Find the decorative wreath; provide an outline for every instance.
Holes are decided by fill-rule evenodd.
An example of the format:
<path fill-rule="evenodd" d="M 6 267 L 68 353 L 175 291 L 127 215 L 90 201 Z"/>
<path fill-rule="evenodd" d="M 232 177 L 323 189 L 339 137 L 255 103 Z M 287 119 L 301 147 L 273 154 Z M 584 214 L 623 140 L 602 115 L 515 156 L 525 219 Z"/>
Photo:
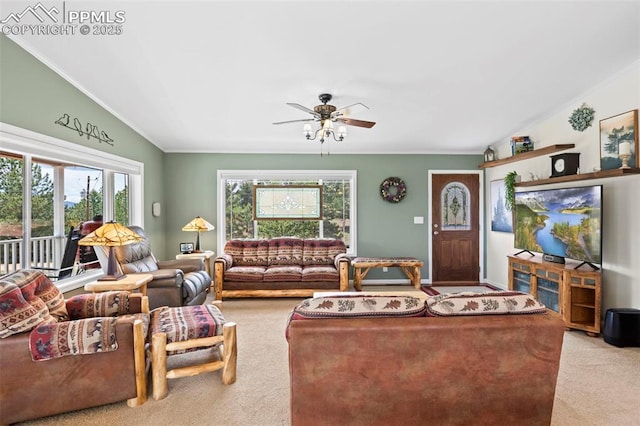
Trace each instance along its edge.
<path fill-rule="evenodd" d="M 574 110 L 568 121 L 571 125 L 573 129 L 581 132 L 587 129 L 593 121 L 595 110 L 584 103 L 580 107 Z"/>
<path fill-rule="evenodd" d="M 406 193 L 406 186 L 405 182 L 401 179 L 397 177 L 388 177 L 381 183 L 380 188 L 380 192 L 383 199 L 388 202 L 393 203 L 398 203 L 405 197 Z M 395 188 L 395 190 L 391 190 L 391 188 Z"/>

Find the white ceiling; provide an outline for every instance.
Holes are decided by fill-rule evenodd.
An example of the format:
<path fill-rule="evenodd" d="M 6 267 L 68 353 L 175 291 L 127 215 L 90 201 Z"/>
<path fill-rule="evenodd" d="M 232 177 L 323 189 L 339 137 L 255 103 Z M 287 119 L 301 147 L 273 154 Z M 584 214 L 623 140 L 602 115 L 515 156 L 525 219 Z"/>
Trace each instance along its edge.
<path fill-rule="evenodd" d="M 339 107 L 361 102 L 371 108 L 350 111 L 351 117 L 378 122 L 372 129 L 350 127 L 346 141 L 331 144 L 331 153 L 481 153 L 487 145 L 504 142 L 515 132 L 563 108 L 580 106 L 584 93 L 640 59 L 640 1 L 320 1 L 65 1 L 66 10 L 125 11 L 122 35 L 10 36 L 165 152 L 319 153 L 319 141 L 309 142 L 302 136 L 302 123 L 274 126 L 272 122 L 310 117 L 285 103 L 294 102 L 311 108 L 319 103 L 318 94 L 325 92 L 335 95 L 331 104 Z M 36 2 L 3 1 L 1 18 Z M 58 5 L 62 11 L 62 1 L 45 1 L 45 6 Z M 82 111 L 68 111 L 80 117 Z"/>

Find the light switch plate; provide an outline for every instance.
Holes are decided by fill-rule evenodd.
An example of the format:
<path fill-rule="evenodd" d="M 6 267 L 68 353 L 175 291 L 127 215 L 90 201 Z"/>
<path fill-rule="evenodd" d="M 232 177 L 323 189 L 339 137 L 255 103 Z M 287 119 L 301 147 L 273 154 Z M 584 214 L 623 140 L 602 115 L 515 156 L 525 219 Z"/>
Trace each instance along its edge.
<path fill-rule="evenodd" d="M 424 224 L 424 217 L 420 216 L 416 216 L 415 218 L 414 216 L 414 224 Z"/>

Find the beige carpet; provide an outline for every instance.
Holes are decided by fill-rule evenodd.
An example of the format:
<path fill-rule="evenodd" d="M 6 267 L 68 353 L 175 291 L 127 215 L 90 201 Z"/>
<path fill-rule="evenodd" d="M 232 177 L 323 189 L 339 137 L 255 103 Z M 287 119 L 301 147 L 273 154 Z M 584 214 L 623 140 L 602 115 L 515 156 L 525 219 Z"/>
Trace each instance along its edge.
<path fill-rule="evenodd" d="M 259 425 L 289 425 L 289 396 L 287 346 L 284 334 L 287 314 L 300 299 L 233 299 L 224 301 L 223 310 L 226 319 L 238 323 L 238 375 L 236 384 L 226 386 L 221 384 L 220 371 L 187 378 L 169 380 L 169 397 L 160 401 L 149 400 L 141 407 L 129 409 L 124 402 L 51 417 L 22 424 L 37 425 L 185 425 L 218 425 L 222 426 Z M 640 348 L 617 348 L 607 344 L 600 338 L 592 338 L 579 331 L 567 331 L 565 336 L 552 425 L 638 425 L 640 417 Z"/>

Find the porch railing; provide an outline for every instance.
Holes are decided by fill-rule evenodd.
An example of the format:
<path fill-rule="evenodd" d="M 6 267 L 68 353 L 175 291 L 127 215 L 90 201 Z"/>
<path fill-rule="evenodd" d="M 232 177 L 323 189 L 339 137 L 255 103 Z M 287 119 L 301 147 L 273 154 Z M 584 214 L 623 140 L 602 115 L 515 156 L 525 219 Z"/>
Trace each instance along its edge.
<path fill-rule="evenodd" d="M 23 243 L 23 239 L 0 240 L 0 275 L 11 273 L 26 267 L 37 268 L 57 268 L 55 257 L 55 250 L 54 250 L 56 239 L 61 237 L 49 236 L 31 238 L 31 261 L 29 265 L 22 266 L 21 257 Z M 60 254 L 59 259 L 63 255 Z"/>

